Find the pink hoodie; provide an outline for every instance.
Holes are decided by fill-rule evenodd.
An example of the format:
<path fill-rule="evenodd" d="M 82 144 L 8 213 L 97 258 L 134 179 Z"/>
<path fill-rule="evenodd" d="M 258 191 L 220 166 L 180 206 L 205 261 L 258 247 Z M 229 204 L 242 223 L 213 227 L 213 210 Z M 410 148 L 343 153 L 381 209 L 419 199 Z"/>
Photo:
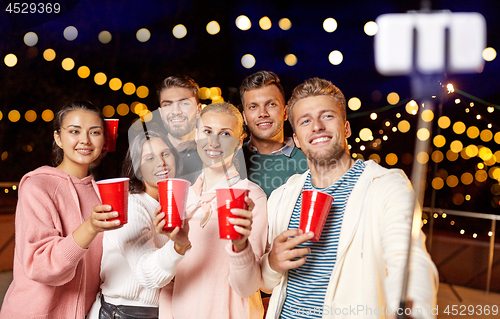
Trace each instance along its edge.
<path fill-rule="evenodd" d="M 5 296 L 0 314 L 0 319 L 24 318 L 49 319 L 84 318 L 90 309 L 99 289 L 100 279 L 99 273 L 102 250 L 102 232 L 97 236 L 88 249 L 81 248 L 73 239 L 72 232 L 90 216 L 92 207 L 100 204 L 96 185 L 92 175 L 79 179 L 53 167 L 43 166 L 25 175 L 20 182 L 15 224 L 15 252 L 13 270 L 13 280 Z"/>

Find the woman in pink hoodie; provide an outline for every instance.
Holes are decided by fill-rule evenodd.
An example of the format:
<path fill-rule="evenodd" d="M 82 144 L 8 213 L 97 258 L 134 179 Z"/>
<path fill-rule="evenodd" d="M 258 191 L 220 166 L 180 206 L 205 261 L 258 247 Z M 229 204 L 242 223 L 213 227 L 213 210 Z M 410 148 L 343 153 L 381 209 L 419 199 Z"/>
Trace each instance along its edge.
<path fill-rule="evenodd" d="M 13 280 L 5 296 L 0 315 L 0 319 L 24 318 L 49 319 L 85 318 L 99 289 L 99 273 L 102 251 L 102 231 L 120 228 L 119 221 L 105 221 L 119 214 L 106 205 L 101 205 L 96 185 L 93 177 L 89 172 L 89 166 L 101 153 L 104 143 L 105 128 L 103 118 L 99 110 L 88 101 L 75 101 L 61 108 L 54 120 L 54 163 L 56 167 L 44 166 L 26 174 L 20 183 L 15 223 L 15 250 L 13 270 Z"/>

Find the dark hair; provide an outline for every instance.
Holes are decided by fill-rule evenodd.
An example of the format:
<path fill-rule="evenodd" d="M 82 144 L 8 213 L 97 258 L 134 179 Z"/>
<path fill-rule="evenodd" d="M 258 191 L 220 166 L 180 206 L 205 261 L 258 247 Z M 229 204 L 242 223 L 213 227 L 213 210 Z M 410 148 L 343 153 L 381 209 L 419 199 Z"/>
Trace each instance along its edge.
<path fill-rule="evenodd" d="M 153 138 L 159 138 L 167 145 L 175 159 L 176 176 L 182 175 L 182 160 L 178 152 L 169 140 L 164 132 L 148 130 L 146 133 L 139 133 L 130 143 L 122 168 L 122 176 L 128 177 L 130 179 L 129 184 L 129 190 L 131 194 L 143 193 L 145 190 L 144 182 L 137 177 L 139 173 L 141 165 L 142 152 L 144 143 Z"/>
<path fill-rule="evenodd" d="M 294 129 L 294 124 L 293 120 L 292 111 L 294 106 L 299 100 L 311 97 L 324 95 L 333 97 L 338 101 L 344 122 L 346 121 L 346 101 L 344 96 L 341 90 L 337 87 L 327 80 L 314 77 L 316 78 L 311 78 L 299 85 L 293 90 L 292 95 L 289 101 L 288 100 L 287 114 L 289 122 Z"/>
<path fill-rule="evenodd" d="M 284 103 L 285 101 L 285 97 L 284 90 L 280 82 L 279 78 L 274 72 L 270 71 L 266 71 L 262 70 L 250 75 L 245 78 L 240 86 L 239 91 L 242 104 L 244 104 L 243 96 L 245 92 L 249 90 L 256 89 L 264 87 L 271 85 L 275 85 L 279 90 L 282 95 Z"/>
<path fill-rule="evenodd" d="M 62 107 L 56 114 L 53 121 L 54 131 L 60 134 L 62 125 L 65 118 L 67 114 L 73 111 L 78 110 L 88 111 L 93 113 L 101 119 L 103 130 L 104 138 L 106 133 L 105 124 L 104 118 L 99 108 L 98 108 L 89 101 L 83 101 L 75 100 L 77 101 L 72 101 L 65 104 Z M 54 166 L 57 166 L 61 164 L 64 158 L 64 152 L 57 144 L 54 139 L 53 143 L 52 152 L 53 153 L 52 160 Z"/>
<path fill-rule="evenodd" d="M 178 87 L 185 88 L 191 91 L 196 98 L 197 103 L 199 103 L 198 90 L 199 92 L 199 85 L 191 78 L 187 76 L 183 75 L 184 76 L 170 76 L 165 79 L 158 85 L 157 94 L 158 98 L 161 104 L 160 96 L 162 91 L 169 88 L 174 87 Z"/>

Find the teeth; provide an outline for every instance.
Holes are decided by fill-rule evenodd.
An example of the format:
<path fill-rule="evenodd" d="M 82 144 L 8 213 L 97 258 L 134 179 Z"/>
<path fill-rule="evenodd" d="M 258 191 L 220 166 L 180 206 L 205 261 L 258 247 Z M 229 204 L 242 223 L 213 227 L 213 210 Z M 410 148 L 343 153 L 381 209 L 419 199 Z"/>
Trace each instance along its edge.
<path fill-rule="evenodd" d="M 206 151 L 208 155 L 214 156 L 218 156 L 222 154 L 222 152 L 218 151 Z"/>
<path fill-rule="evenodd" d="M 315 139 L 310 143 L 313 144 L 318 143 L 330 140 L 332 138 L 328 137 L 323 137 Z"/>
<path fill-rule="evenodd" d="M 259 123 L 261 124 L 257 124 L 257 126 L 270 126 L 273 124 L 271 123 Z"/>
<path fill-rule="evenodd" d="M 89 150 L 77 149 L 76 151 L 82 154 L 90 154 L 91 152 L 91 150 Z"/>
<path fill-rule="evenodd" d="M 169 172 L 167 171 L 162 171 L 155 174 L 155 176 L 159 177 L 163 177 L 167 175 L 168 175 Z"/>

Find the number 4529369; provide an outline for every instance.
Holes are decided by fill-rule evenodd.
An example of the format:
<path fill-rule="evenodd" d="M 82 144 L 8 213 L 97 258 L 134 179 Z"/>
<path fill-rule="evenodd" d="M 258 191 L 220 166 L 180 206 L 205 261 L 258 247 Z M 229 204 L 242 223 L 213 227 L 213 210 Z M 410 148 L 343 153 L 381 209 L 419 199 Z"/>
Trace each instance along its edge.
<path fill-rule="evenodd" d="M 447 305 L 443 312 L 446 314 L 455 316 L 456 315 L 491 315 L 495 316 L 498 315 L 498 305 L 475 305 L 477 306 L 471 305 Z"/>
<path fill-rule="evenodd" d="M 21 13 L 25 14 L 34 13 L 49 13 L 47 14 L 54 13 L 58 14 L 61 10 L 61 6 L 60 3 L 13 3 L 9 2 L 5 10 L 7 12 L 12 14 L 12 13 L 16 14 Z"/>

